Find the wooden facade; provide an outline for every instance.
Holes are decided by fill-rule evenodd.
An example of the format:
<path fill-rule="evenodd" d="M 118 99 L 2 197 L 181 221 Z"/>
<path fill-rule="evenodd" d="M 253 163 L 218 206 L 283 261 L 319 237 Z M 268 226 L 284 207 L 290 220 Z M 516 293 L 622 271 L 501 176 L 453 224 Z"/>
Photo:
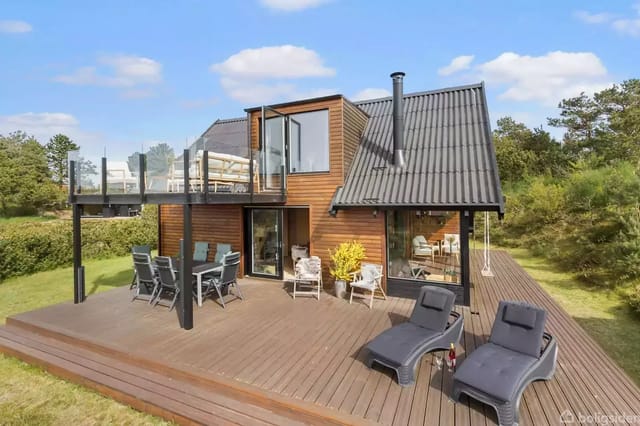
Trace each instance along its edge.
<path fill-rule="evenodd" d="M 290 114 L 328 109 L 329 123 L 329 172 L 295 173 L 287 175 L 287 198 L 282 207 L 307 207 L 309 212 L 309 242 L 310 254 L 322 258 L 324 282 L 330 284 L 329 269 L 329 251 L 342 242 L 352 240 L 359 240 L 366 247 L 367 261 L 386 265 L 385 224 L 384 214 L 373 215 L 373 209 L 359 209 L 340 211 L 335 217 L 329 214 L 331 202 L 337 187 L 343 185 L 367 122 L 367 115 L 342 97 L 338 96 L 311 103 L 303 103 L 277 108 L 278 113 Z M 203 205 L 193 207 L 193 241 L 230 242 L 234 250 L 240 250 L 245 260 L 247 256 L 243 242 L 244 236 L 244 215 L 242 206 Z M 182 230 L 182 210 L 180 206 L 161 206 L 160 220 L 161 244 L 160 253 L 176 253 Z M 259 146 L 261 110 L 250 112 L 250 125 L 251 149 L 257 151 Z"/>
<path fill-rule="evenodd" d="M 227 243 L 231 245 L 233 251 L 240 251 L 244 256 L 244 233 L 242 207 L 238 205 L 194 205 L 192 212 L 192 240 L 219 243 Z M 183 211 L 182 206 L 170 205 L 159 205 L 160 237 L 159 250 L 162 255 L 177 255 L 179 251 L 179 242 L 182 237 L 183 227 Z M 213 261 L 216 248 L 214 244 L 210 249 L 208 260 Z"/>

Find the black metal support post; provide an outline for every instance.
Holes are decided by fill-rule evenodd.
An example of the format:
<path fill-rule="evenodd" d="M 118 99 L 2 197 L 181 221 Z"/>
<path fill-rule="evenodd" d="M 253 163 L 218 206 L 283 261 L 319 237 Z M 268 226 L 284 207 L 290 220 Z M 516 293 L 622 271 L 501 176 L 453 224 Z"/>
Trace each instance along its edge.
<path fill-rule="evenodd" d="M 192 259 L 193 255 L 192 250 L 193 245 L 192 240 L 192 204 L 190 204 L 189 196 L 189 149 L 184 149 L 184 180 L 185 178 L 184 193 L 188 202 L 183 207 L 183 238 L 181 242 L 180 281 L 180 295 L 178 301 L 178 307 L 180 326 L 187 331 L 193 328 L 193 308 L 192 285 Z"/>
<path fill-rule="evenodd" d="M 82 242 L 81 237 L 81 218 L 80 205 L 74 203 L 72 212 L 73 232 L 73 260 L 74 282 L 74 303 L 82 303 L 85 299 L 84 276 L 84 269 L 82 265 L 82 253 L 81 246 Z"/>
<path fill-rule="evenodd" d="M 468 306 L 470 305 L 470 262 L 469 237 L 471 218 L 472 213 L 468 210 L 464 210 L 460 212 L 460 251 L 461 273 L 461 283 L 463 287 L 464 295 L 464 304 Z"/>
<path fill-rule="evenodd" d="M 139 184 L 140 200 L 140 204 L 144 204 L 145 200 L 145 192 L 146 184 L 145 180 L 146 160 L 146 156 L 143 154 L 139 154 Z"/>
<path fill-rule="evenodd" d="M 204 150 L 203 153 L 203 191 L 205 199 L 206 200 L 208 199 L 209 187 L 209 171 L 208 150 Z"/>
<path fill-rule="evenodd" d="M 101 162 L 101 191 L 103 198 L 103 200 L 106 200 L 107 192 L 107 161 L 106 157 L 102 157 Z"/>
<path fill-rule="evenodd" d="M 247 146 L 249 154 L 250 161 L 249 172 L 249 188 L 248 188 L 250 195 L 250 204 L 253 204 L 254 184 L 254 155 L 253 150 L 251 144 L 251 113 L 247 113 Z"/>

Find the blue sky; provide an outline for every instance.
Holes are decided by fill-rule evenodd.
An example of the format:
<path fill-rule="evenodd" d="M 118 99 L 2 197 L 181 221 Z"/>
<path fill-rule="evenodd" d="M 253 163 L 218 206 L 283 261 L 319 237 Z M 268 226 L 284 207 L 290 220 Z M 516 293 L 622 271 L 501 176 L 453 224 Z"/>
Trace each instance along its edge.
<path fill-rule="evenodd" d="M 0 11 L 0 135 L 21 129 L 36 136 L 43 144 L 56 132 L 68 134 L 91 156 L 101 154 L 106 146 L 108 158 L 124 156 L 161 140 L 181 150 L 218 118 L 242 116 L 246 107 L 339 92 L 351 99 L 386 95 L 391 87 L 390 72 L 406 71 L 405 92 L 421 91 L 485 80 L 492 121 L 507 114 L 532 126 L 546 125 L 546 117 L 555 115 L 560 98 L 596 91 L 627 78 L 640 77 L 640 3 L 589 1 L 488 2 L 468 1 L 446 2 L 413 1 L 395 2 L 344 0 L 250 0 L 220 3 L 212 0 L 122 1 L 25 1 L 4 3 Z"/>

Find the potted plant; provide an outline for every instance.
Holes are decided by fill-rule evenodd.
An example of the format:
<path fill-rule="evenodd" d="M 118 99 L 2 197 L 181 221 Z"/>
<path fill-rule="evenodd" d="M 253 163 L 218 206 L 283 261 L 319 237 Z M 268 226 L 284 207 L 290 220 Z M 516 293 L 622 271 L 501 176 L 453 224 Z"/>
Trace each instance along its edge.
<path fill-rule="evenodd" d="M 329 250 L 331 265 L 329 271 L 331 276 L 335 278 L 335 282 L 334 287 L 336 296 L 342 298 L 346 292 L 346 283 L 351 277 L 351 273 L 358 270 L 361 262 L 365 257 L 365 251 L 364 247 L 361 243 L 354 240 L 349 242 L 343 242 L 333 251 Z"/>

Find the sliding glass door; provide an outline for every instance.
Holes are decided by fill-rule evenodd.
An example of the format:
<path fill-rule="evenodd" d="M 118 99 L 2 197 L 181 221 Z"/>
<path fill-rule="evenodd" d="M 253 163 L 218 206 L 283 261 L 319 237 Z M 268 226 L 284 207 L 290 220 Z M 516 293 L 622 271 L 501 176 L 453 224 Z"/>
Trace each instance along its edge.
<path fill-rule="evenodd" d="M 249 217 L 250 222 L 249 226 L 250 236 L 249 234 L 251 253 L 251 268 L 250 273 L 253 275 L 263 276 L 282 279 L 282 209 L 251 209 Z"/>

